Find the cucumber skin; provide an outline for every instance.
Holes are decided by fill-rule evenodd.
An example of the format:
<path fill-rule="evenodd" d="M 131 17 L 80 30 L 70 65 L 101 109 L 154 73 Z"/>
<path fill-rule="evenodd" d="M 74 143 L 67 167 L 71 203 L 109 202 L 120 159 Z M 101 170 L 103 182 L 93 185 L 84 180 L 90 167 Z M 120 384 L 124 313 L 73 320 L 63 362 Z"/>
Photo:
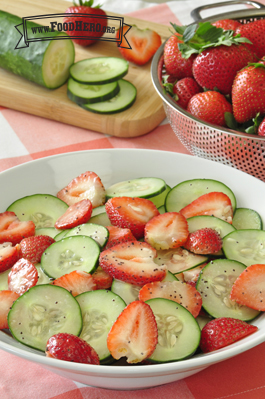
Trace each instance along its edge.
<path fill-rule="evenodd" d="M 21 18 L 15 15 L 0 10 L 0 24 L 1 28 L 0 33 L 0 67 L 1 67 L 15 74 L 40 85 L 49 88 L 45 83 L 43 78 L 42 67 L 45 53 L 50 44 L 50 41 L 43 41 L 31 42 L 27 48 L 15 49 L 15 48 L 21 36 L 15 27 L 23 22 Z M 41 26 L 41 25 L 27 21 L 27 27 Z M 60 32 L 49 32 L 49 36 L 56 36 L 60 34 Z M 34 37 L 38 38 L 38 32 Z M 74 51 L 74 45 L 73 47 L 73 53 Z"/>

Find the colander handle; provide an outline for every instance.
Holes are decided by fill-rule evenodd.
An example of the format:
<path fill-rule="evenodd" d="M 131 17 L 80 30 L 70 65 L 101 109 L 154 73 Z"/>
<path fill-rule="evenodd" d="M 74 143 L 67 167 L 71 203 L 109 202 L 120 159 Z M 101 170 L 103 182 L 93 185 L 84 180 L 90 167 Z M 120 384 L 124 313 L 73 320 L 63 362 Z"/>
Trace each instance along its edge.
<path fill-rule="evenodd" d="M 198 7 L 191 11 L 191 16 L 194 20 L 195 21 L 199 21 L 203 19 L 200 13 L 205 10 L 213 8 L 221 7 L 226 6 L 237 4 L 246 4 L 251 5 L 256 8 L 258 9 L 265 8 L 265 6 L 259 2 L 247 0 L 238 0 L 240 1 L 233 0 L 229 0 L 231 1 L 224 1 L 212 4 L 210 4 Z"/>

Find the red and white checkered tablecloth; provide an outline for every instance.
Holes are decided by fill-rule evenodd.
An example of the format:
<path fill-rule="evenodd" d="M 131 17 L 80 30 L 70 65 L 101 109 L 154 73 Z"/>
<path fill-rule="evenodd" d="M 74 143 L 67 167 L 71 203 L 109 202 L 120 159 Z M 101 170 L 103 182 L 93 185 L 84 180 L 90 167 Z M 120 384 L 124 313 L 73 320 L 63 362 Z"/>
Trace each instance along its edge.
<path fill-rule="evenodd" d="M 44 369 L 39 366 L 0 350 L 0 399 L 101 399 L 158 399 L 162 398 L 167 399 L 175 398 L 180 399 L 265 399 L 265 343 L 231 359 L 212 366 L 199 373 L 180 381 L 163 386 L 145 390 L 131 391 L 123 391 L 107 390 L 83 386 Z M 134 138 L 118 138 L 49 120 L 9 109 L 0 106 L 0 172 L 17 165 L 39 158 L 62 153 L 83 150 L 89 150 L 105 148 L 135 148 L 154 149 L 184 153 L 189 153 L 175 135 L 166 120 L 151 132 L 143 136 Z M 169 21 L 184 24 L 192 23 L 190 12 L 194 7 L 215 2 L 210 0 L 174 1 L 158 4 L 141 1 L 127 1 L 106 0 L 101 2 L 103 8 L 113 13 L 126 14 L 131 10 L 130 15 L 147 21 L 151 21 L 169 25 Z M 231 10 L 247 6 L 234 6 Z M 258 0 L 264 4 L 265 0 Z"/>

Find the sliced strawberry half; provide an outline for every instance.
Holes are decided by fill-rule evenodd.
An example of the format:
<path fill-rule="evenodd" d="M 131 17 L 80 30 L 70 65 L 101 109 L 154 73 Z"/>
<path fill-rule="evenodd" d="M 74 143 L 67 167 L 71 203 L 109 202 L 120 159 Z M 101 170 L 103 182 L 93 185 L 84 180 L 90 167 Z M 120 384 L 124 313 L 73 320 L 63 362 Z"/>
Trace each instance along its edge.
<path fill-rule="evenodd" d="M 177 212 L 166 212 L 168 213 L 161 214 L 153 218 L 146 224 L 145 228 L 144 237 L 146 242 L 147 242 L 157 250 L 161 250 L 180 247 L 185 243 L 188 237 L 189 233 L 187 220 L 184 216 Z"/>
<path fill-rule="evenodd" d="M 112 225 L 122 228 L 129 228 L 136 239 L 142 238 L 144 235 L 144 230 L 146 223 L 154 217 L 160 214 L 158 210 L 154 204 L 150 200 L 142 198 L 124 197 L 115 197 L 109 199 L 105 205 L 106 212 Z"/>
<path fill-rule="evenodd" d="M 118 48 L 121 54 L 126 60 L 134 63 L 138 65 L 143 65 L 147 63 L 153 56 L 162 43 L 160 35 L 156 32 L 148 28 L 144 29 L 140 29 L 134 25 L 132 27 L 124 26 L 117 31 L 116 38 L 118 39 L 122 39 L 121 45 Z M 128 42 L 131 47 L 132 48 L 128 48 Z"/>
<path fill-rule="evenodd" d="M 103 270 L 99 265 L 97 269 L 92 275 L 92 277 L 97 289 L 110 289 L 113 281 L 113 277 L 104 270 Z"/>
<path fill-rule="evenodd" d="M 155 317 L 149 305 L 140 301 L 132 301 L 122 312 L 113 325 L 107 337 L 107 345 L 111 354 L 115 359 L 119 359 L 122 357 L 127 357 L 127 363 L 138 363 L 151 356 L 158 342 L 158 332 Z"/>
<path fill-rule="evenodd" d="M 30 288 L 36 285 L 38 281 L 38 272 L 36 268 L 32 263 L 25 259 L 21 258 L 14 264 L 10 271 L 8 275 L 8 289 L 15 292 L 20 295 L 24 293 Z"/>
<path fill-rule="evenodd" d="M 94 290 L 96 289 L 96 285 L 92 276 L 92 275 L 86 272 L 78 270 L 76 270 L 68 274 L 66 274 L 54 280 L 51 284 L 54 285 L 62 287 L 66 289 L 74 296 L 76 296 L 80 294 L 85 292 Z"/>
<path fill-rule="evenodd" d="M 194 216 L 203 215 L 211 215 L 222 219 L 231 224 L 233 215 L 233 210 L 230 198 L 225 194 L 221 192 L 211 192 L 203 195 L 199 197 L 193 201 L 188 205 L 181 209 L 180 212 L 185 218 L 189 218 Z"/>
<path fill-rule="evenodd" d="M 44 235 L 40 235 L 38 236 L 34 236 L 26 238 L 23 239 L 20 243 L 20 256 L 34 264 L 40 263 L 42 254 L 51 244 L 55 242 L 55 241 L 52 237 Z"/>
<path fill-rule="evenodd" d="M 206 255 L 209 254 L 216 254 L 221 250 L 222 246 L 222 240 L 220 234 L 215 230 L 211 228 L 203 228 L 195 231 L 189 234 L 188 238 L 184 245 L 186 249 L 196 254 Z"/>
<path fill-rule="evenodd" d="M 49 357 L 61 360 L 73 362 L 100 365 L 99 357 L 96 351 L 84 340 L 72 334 L 64 333 L 58 333 L 49 338 L 47 344 L 45 353 L 47 357 Z"/>
<path fill-rule="evenodd" d="M 136 241 L 136 239 L 133 235 L 130 229 L 122 228 L 115 226 L 106 226 L 109 232 L 109 236 L 108 241 L 105 247 L 105 249 L 111 248 L 113 246 L 124 242 L 131 241 Z"/>
<path fill-rule="evenodd" d="M 55 226 L 58 229 L 70 229 L 84 223 L 87 223 L 91 216 L 93 208 L 92 205 L 91 201 L 88 199 L 84 199 L 70 206 L 64 214 L 56 221 Z"/>
<path fill-rule="evenodd" d="M 10 290 L 2 290 L 4 291 L 0 291 L 0 329 L 7 329 L 9 328 L 8 323 L 8 319 L 7 319 L 9 311 L 12 306 L 13 303 L 20 295 Z"/>
<path fill-rule="evenodd" d="M 103 270 L 104 270 L 114 278 L 136 285 L 143 285 L 149 282 L 162 280 L 166 275 L 166 267 L 163 265 L 159 265 L 155 264 L 154 259 L 157 251 L 148 244 L 144 242 L 131 241 L 125 243 L 119 244 L 107 250 L 104 250 L 100 255 L 99 263 Z"/>
<path fill-rule="evenodd" d="M 0 244 L 0 273 L 1 273 L 9 269 L 18 261 L 19 257 L 19 245 L 13 246 L 12 247 L 12 243 L 2 243 L 4 244 Z"/>
<path fill-rule="evenodd" d="M 232 287 L 230 295 L 230 299 L 236 301 L 238 304 L 246 306 L 259 311 L 265 311 L 265 264 L 253 264 L 255 265 L 248 266 L 238 277 L 235 281 Z"/>
<path fill-rule="evenodd" d="M 196 318 L 199 314 L 201 309 L 202 303 L 201 295 L 196 289 L 196 288 L 188 284 L 184 283 L 180 281 L 167 281 L 162 282 L 157 282 L 149 283 L 143 286 L 139 292 L 139 300 L 146 301 L 153 298 L 164 298 L 169 299 L 178 303 L 184 307 Z"/>
<path fill-rule="evenodd" d="M 68 185 L 57 193 L 57 197 L 65 202 L 70 206 L 84 199 L 88 199 L 91 201 L 93 208 L 103 205 L 105 202 L 105 189 L 100 178 L 95 172 L 88 171 L 73 179 Z"/>
<path fill-rule="evenodd" d="M 35 235 L 35 224 L 31 221 L 20 221 L 14 212 L 5 211 L 7 212 L 0 213 L 0 243 L 10 242 L 14 245 L 19 243 L 23 238 Z"/>
<path fill-rule="evenodd" d="M 240 340 L 245 337 L 257 331 L 259 329 L 255 326 L 247 323 L 238 319 L 228 318 L 224 317 L 209 321 L 203 328 L 201 334 L 200 349 L 205 353 L 214 351 L 220 349 Z"/>

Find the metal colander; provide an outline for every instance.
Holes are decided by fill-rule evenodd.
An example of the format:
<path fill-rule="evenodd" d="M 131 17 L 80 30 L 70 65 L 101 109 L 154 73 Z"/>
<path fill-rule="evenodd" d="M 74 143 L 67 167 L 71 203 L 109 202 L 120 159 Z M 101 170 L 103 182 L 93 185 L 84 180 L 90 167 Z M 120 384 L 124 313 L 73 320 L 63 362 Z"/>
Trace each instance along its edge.
<path fill-rule="evenodd" d="M 239 132 L 225 128 L 218 127 L 198 119 L 194 117 L 180 107 L 164 92 L 158 77 L 158 66 L 163 54 L 164 44 L 158 50 L 153 59 L 151 69 L 151 77 L 156 90 L 162 99 L 167 117 L 174 132 L 183 144 L 193 155 L 225 164 L 243 171 L 265 181 L 265 137 Z M 259 3 L 251 1 L 229 1 L 201 7 L 194 9 L 191 14 L 194 20 L 203 22 L 208 21 L 213 22 L 222 19 L 235 19 L 243 23 L 265 18 L 265 6 Z M 240 4 L 244 3 L 253 5 L 257 9 L 248 9 L 227 13 L 219 14 L 209 18 L 201 19 L 200 12 L 208 8 L 234 4 Z"/>

